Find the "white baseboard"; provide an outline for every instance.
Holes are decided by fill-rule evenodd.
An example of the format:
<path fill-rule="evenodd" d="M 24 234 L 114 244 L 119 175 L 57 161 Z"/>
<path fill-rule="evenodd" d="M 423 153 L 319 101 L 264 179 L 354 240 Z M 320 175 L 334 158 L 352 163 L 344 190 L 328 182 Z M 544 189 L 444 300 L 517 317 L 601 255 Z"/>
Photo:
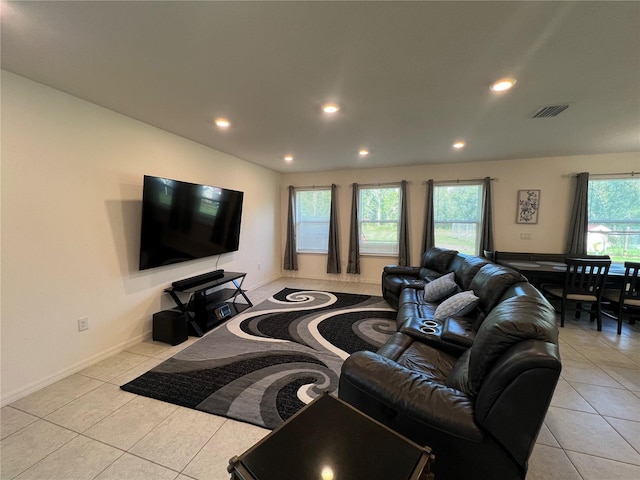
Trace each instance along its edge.
<path fill-rule="evenodd" d="M 56 382 L 61 380 L 109 357 L 139 343 L 152 338 L 152 330 L 149 331 L 135 337 L 117 345 L 109 348 L 98 354 L 92 356 L 60 371 L 41 379 L 31 383 L 26 386 L 7 394 L 3 392 L 0 402 L 0 406 L 3 407 Z"/>
<path fill-rule="evenodd" d="M 149 331 L 105 350 L 99 353 L 46 377 L 31 383 L 12 392 L 7 393 L 1 392 L 0 405 L 3 407 L 39 390 L 93 365 L 111 356 L 139 343 L 152 338 L 152 333 L 150 329 Z M 356 283 L 375 283 L 379 280 L 370 280 L 362 278 L 337 278 L 334 276 L 318 275 L 320 276 L 305 275 L 304 278 L 323 280 L 348 281 Z M 277 275 L 249 287 L 248 290 L 255 289 L 284 277 L 297 277 L 297 275 L 292 275 L 287 272 L 279 276 Z"/>
<path fill-rule="evenodd" d="M 317 280 L 334 281 L 354 283 L 375 284 L 380 282 L 380 278 L 365 278 L 359 275 L 342 273 L 344 274 L 335 274 L 319 275 L 306 273 L 302 274 L 294 271 L 283 271 L 282 277 L 293 278 Z"/>
<path fill-rule="evenodd" d="M 248 291 L 253 290 L 270 283 L 277 280 L 283 276 L 281 275 L 276 275 L 256 284 L 252 284 L 251 286 L 247 287 L 242 286 L 244 287 L 242 288 L 248 290 Z"/>

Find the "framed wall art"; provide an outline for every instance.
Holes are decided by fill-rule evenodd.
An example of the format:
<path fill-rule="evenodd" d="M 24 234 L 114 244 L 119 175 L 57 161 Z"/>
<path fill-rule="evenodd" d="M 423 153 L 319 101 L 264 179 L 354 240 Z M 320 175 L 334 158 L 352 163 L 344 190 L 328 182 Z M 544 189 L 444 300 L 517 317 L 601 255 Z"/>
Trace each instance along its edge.
<path fill-rule="evenodd" d="M 521 224 L 537 224 L 539 208 L 540 196 L 541 190 L 536 190 L 528 189 L 526 190 L 518 190 L 517 205 L 517 214 L 516 223 Z"/>

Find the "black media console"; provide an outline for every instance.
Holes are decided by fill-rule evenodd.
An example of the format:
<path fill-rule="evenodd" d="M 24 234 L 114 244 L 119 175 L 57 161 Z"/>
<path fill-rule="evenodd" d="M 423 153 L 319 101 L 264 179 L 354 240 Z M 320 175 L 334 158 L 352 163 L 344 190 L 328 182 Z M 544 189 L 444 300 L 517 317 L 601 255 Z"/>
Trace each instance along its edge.
<path fill-rule="evenodd" d="M 246 273 L 232 272 L 227 272 L 220 270 L 173 282 L 172 287 L 164 290 L 172 297 L 179 311 L 184 315 L 191 334 L 200 337 L 206 332 L 218 324 L 245 310 L 253 305 L 242 288 Z M 188 294 L 188 300 L 182 301 L 178 293 Z M 237 303 L 239 297 L 244 298 L 245 303 Z"/>

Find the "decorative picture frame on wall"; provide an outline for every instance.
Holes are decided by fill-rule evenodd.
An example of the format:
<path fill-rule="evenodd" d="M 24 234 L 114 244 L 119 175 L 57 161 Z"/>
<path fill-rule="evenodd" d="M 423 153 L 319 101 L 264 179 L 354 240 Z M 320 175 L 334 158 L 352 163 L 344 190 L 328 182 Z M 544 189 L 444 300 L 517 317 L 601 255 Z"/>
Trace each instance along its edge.
<path fill-rule="evenodd" d="M 541 190 L 537 189 L 526 189 L 524 190 L 518 190 L 517 203 L 517 210 L 516 223 L 521 224 L 538 224 L 538 215 Z"/>

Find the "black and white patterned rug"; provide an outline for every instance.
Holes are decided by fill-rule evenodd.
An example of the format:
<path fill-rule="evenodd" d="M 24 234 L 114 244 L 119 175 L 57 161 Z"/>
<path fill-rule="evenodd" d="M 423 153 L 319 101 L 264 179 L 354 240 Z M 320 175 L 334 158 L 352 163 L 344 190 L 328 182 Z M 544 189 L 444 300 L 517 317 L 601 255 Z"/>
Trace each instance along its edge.
<path fill-rule="evenodd" d="M 376 351 L 395 330 L 396 313 L 381 297 L 286 288 L 259 304 L 234 317 L 170 359 L 120 388 L 129 392 L 273 429 L 324 391 L 337 392 L 341 364 L 351 353 L 362 350 Z"/>

